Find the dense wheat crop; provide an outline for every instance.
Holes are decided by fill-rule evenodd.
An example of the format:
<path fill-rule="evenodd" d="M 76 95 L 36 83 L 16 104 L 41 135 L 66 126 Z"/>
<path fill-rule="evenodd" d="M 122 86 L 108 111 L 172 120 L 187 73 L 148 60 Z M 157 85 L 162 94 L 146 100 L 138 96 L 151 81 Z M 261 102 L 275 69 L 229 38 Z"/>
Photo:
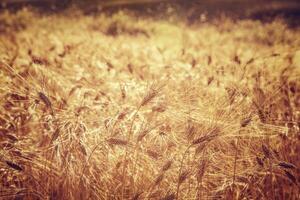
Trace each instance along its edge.
<path fill-rule="evenodd" d="M 129 12 L 119 12 L 110 16 L 103 14 L 88 16 L 75 11 L 51 15 L 39 14 L 25 9 L 15 13 L 2 12 L 0 18 L 0 199 L 49 199 L 53 200 L 106 199 L 262 199 L 299 199 L 300 168 L 300 30 L 289 28 L 281 19 L 266 23 L 250 20 L 240 20 L 234 21 L 224 17 L 210 22 L 204 21 L 191 25 L 179 20 L 170 19 L 138 18 Z"/>

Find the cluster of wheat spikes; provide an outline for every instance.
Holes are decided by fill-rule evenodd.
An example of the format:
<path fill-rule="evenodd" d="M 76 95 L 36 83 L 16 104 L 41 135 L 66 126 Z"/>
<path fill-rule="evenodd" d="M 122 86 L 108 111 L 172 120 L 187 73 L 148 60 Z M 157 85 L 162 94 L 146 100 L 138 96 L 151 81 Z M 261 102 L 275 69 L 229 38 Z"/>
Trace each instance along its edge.
<path fill-rule="evenodd" d="M 0 153 L 0 199 L 49 199 L 53 200 L 106 199 L 160 199 L 164 200 L 183 199 L 299 199 L 300 135 L 300 99 L 299 64 L 300 30 L 287 27 L 280 19 L 270 23 L 246 20 L 234 21 L 224 18 L 191 26 L 173 16 L 167 19 L 138 18 L 129 12 L 119 12 L 110 16 L 103 14 L 95 16 L 86 16 L 75 10 L 55 15 L 43 15 L 25 9 L 16 13 L 3 12 L 0 16 Z"/>

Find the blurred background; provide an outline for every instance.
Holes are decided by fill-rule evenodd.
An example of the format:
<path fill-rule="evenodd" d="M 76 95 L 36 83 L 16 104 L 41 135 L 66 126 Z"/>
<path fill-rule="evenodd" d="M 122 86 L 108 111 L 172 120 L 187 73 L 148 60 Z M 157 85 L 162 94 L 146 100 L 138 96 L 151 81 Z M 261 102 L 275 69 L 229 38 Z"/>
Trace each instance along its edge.
<path fill-rule="evenodd" d="M 16 10 L 28 6 L 36 8 L 45 12 L 58 12 L 73 7 L 78 7 L 83 10 L 85 14 L 96 14 L 102 12 L 113 12 L 120 9 L 127 9 L 132 10 L 138 13 L 138 15 L 150 15 L 162 13 L 166 13 L 165 10 L 182 15 L 183 15 L 192 23 L 204 14 L 211 18 L 211 17 L 218 16 L 221 14 L 225 14 L 233 17 L 242 18 L 247 18 L 265 20 L 279 16 L 288 19 L 294 23 L 294 25 L 299 25 L 298 21 L 300 21 L 300 0 L 187 0 L 189 1 L 183 0 L 0 0 L 0 13 L 2 9 Z"/>

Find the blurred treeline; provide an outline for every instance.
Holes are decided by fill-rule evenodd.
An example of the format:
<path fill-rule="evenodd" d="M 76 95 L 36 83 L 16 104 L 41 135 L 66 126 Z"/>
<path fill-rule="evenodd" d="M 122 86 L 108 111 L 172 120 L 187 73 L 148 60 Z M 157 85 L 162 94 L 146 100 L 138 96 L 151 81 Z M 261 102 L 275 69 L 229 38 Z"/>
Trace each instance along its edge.
<path fill-rule="evenodd" d="M 199 19 L 199 17 L 203 14 L 207 15 L 208 17 L 217 16 L 224 13 L 232 17 L 245 18 L 243 17 L 259 19 L 272 18 L 276 16 L 282 16 L 286 18 L 290 18 L 295 22 L 300 21 L 300 0 L 0 0 L 0 5 L 2 9 L 19 9 L 25 6 L 31 6 L 48 11 L 60 11 L 72 7 L 76 7 L 83 10 L 84 13 L 89 14 L 95 14 L 103 12 L 113 12 L 122 9 L 131 9 L 139 15 L 148 15 L 160 17 L 168 11 L 183 16 L 192 22 Z"/>

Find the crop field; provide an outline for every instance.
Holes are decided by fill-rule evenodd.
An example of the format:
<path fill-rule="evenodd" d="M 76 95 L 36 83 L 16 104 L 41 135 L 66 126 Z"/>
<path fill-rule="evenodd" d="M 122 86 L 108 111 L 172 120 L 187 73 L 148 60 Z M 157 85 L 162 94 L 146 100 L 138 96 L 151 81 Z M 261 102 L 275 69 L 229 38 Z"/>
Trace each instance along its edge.
<path fill-rule="evenodd" d="M 0 200 L 83 200 L 87 199 L 138 200 L 259 199 L 293 200 L 300 199 L 300 28 L 288 26 L 284 20 L 279 18 L 266 22 L 247 19 L 236 20 L 223 16 L 209 21 L 203 14 L 196 23 L 189 23 L 174 14 L 166 18 L 139 16 L 125 10 L 108 14 L 86 15 L 78 10 L 67 11 L 55 14 L 44 14 L 26 8 L 14 13 L 6 11 L 0 12 Z"/>

